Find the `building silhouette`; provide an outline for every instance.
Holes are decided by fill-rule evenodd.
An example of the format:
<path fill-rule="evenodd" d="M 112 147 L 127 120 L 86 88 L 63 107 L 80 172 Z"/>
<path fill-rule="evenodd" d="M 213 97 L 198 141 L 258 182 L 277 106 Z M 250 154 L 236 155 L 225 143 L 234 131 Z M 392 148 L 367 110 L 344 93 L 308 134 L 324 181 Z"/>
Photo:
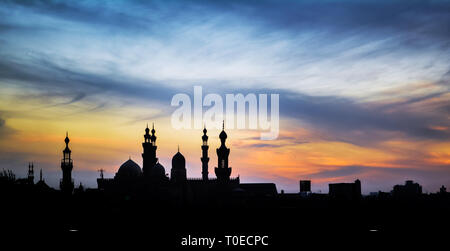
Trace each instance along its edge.
<path fill-rule="evenodd" d="M 64 141 L 65 141 L 66 146 L 64 150 L 63 151 L 63 159 L 61 160 L 62 178 L 60 184 L 60 188 L 63 193 L 67 194 L 71 194 L 73 191 L 74 187 L 74 183 L 72 177 L 73 162 L 71 156 L 71 151 L 68 145 L 70 141 L 68 137 L 68 133 L 66 131 L 66 137 Z"/>
<path fill-rule="evenodd" d="M 311 181 L 309 180 L 301 180 L 299 181 L 300 187 L 300 193 L 306 193 L 311 192 Z"/>
<path fill-rule="evenodd" d="M 210 178 L 208 167 L 209 158 L 208 153 L 208 137 L 206 128 L 203 129 L 203 134 L 201 138 L 201 147 L 202 153 L 200 158 L 202 167 L 201 178 L 189 178 L 187 174 L 186 161 L 179 148 L 172 158 L 172 164 L 169 177 L 164 166 L 159 163 L 157 156 L 156 131 L 153 124 L 151 131 L 148 127 L 145 129 L 142 158 L 142 168 L 134 161 L 130 158 L 121 165 L 113 178 L 107 178 L 103 177 L 102 172 L 97 180 L 98 190 L 108 193 L 139 198 L 151 196 L 156 198 L 173 201 L 175 203 L 194 203 L 209 201 L 219 194 L 224 195 L 224 194 L 240 196 L 252 194 L 254 195 L 275 196 L 277 193 L 276 184 L 270 183 L 240 184 L 240 177 L 231 177 L 232 169 L 229 165 L 229 159 L 230 149 L 226 147 L 227 135 L 223 127 L 219 136 L 221 143 L 220 147 L 216 149 L 218 163 L 215 169 L 216 178 Z"/>
<path fill-rule="evenodd" d="M 185 182 L 187 179 L 185 159 L 183 155 L 180 152 L 178 147 L 178 152 L 173 156 L 172 161 L 171 177 L 171 181 L 176 183 Z"/>
<path fill-rule="evenodd" d="M 28 181 L 30 184 L 34 184 L 34 164 L 32 163 L 30 163 L 28 167 Z"/>
<path fill-rule="evenodd" d="M 43 176 L 42 169 L 40 169 L 39 181 L 35 184 L 36 188 L 41 191 L 47 191 L 52 190 L 45 182 L 43 178 Z"/>
<path fill-rule="evenodd" d="M 203 141 L 202 147 L 201 145 L 202 153 L 201 161 L 202 163 L 202 178 L 204 181 L 208 180 L 208 175 L 209 173 L 208 168 L 208 164 L 209 160 L 208 153 L 209 148 L 208 143 L 208 139 L 206 125 L 203 130 L 202 143 Z"/>
<path fill-rule="evenodd" d="M 224 122 L 223 125 L 223 129 L 219 135 L 219 136 L 221 143 L 220 147 L 216 149 L 218 159 L 218 163 L 216 168 L 215 169 L 215 173 L 219 182 L 225 182 L 229 181 L 232 170 L 232 169 L 228 164 L 228 159 L 230 151 L 230 149 L 226 147 L 225 142 L 227 138 L 227 134 L 224 130 Z"/>
<path fill-rule="evenodd" d="M 393 188 L 392 195 L 397 198 L 414 198 L 420 196 L 422 193 L 422 186 L 421 186 L 417 183 L 415 183 L 411 180 L 407 180 L 404 185 L 395 185 Z"/>
<path fill-rule="evenodd" d="M 329 196 L 334 199 L 336 199 L 357 200 L 361 198 L 361 183 L 359 179 L 358 179 L 353 183 L 339 183 L 329 184 Z"/>

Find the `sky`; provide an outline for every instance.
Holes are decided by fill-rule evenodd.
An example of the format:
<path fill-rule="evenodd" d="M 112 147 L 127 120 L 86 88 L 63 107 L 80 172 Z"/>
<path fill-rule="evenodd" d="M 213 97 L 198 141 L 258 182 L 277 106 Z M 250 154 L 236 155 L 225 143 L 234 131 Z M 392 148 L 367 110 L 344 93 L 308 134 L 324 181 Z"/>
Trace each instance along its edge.
<path fill-rule="evenodd" d="M 18 177 L 25 177 L 29 161 L 34 163 L 36 175 L 42 168 L 45 181 L 57 189 L 62 174 L 60 168 L 65 135 L 68 130 L 74 163 L 73 176 L 77 186 L 81 181 L 84 186 L 95 188 L 99 169 L 106 170 L 105 177 L 113 177 L 120 165 L 130 158 L 142 165 L 141 153 L 144 130 L 147 124 L 155 124 L 159 159 L 168 174 L 178 145 L 187 162 L 187 177 L 201 177 L 201 129 L 173 129 L 170 118 L 175 108 L 170 105 L 172 97 L 179 93 L 193 94 L 193 86 L 202 86 L 204 94 L 275 93 L 280 95 L 280 132 L 277 140 L 259 140 L 260 130 L 227 129 L 232 176 L 239 176 L 242 182 L 275 182 L 279 191 L 298 192 L 300 179 L 311 179 L 313 192 L 328 192 L 328 183 L 361 181 L 363 193 L 392 190 L 393 185 L 412 180 L 420 183 L 426 192 L 436 192 L 441 185 L 450 186 L 450 1 L 379 0 L 375 1 L 265 1 L 224 1 L 156 1 L 0 1 L 0 169 L 13 170 Z M 217 164 L 215 149 L 219 146 L 218 129 L 212 128 L 208 130 L 210 149 L 210 176 L 214 177 L 213 169 Z"/>

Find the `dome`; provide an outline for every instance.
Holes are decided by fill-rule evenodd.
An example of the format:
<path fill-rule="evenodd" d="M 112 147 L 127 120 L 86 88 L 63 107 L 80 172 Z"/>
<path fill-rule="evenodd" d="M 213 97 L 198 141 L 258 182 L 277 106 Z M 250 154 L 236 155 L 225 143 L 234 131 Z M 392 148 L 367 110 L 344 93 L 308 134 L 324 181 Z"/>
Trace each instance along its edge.
<path fill-rule="evenodd" d="M 172 168 L 185 168 L 185 157 L 179 152 L 178 152 L 173 156 L 172 161 Z"/>
<path fill-rule="evenodd" d="M 154 175 L 157 176 L 165 177 L 166 176 L 165 169 L 158 161 L 154 167 Z"/>
<path fill-rule="evenodd" d="M 70 140 L 69 140 L 68 136 L 68 132 L 66 132 L 66 136 L 64 141 L 65 141 L 66 144 L 68 144 Z"/>
<path fill-rule="evenodd" d="M 125 177 L 137 177 L 142 175 L 142 172 L 140 166 L 136 163 L 133 160 L 129 159 L 121 165 L 116 174 L 116 177 L 122 178 Z"/>

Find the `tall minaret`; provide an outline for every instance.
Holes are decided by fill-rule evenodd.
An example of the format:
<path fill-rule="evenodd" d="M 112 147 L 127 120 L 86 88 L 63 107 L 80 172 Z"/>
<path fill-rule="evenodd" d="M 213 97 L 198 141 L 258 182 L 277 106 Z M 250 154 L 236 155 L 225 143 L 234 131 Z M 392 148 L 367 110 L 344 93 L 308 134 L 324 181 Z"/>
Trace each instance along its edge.
<path fill-rule="evenodd" d="M 33 163 L 29 163 L 28 170 L 28 181 L 30 184 L 34 184 L 34 168 Z"/>
<path fill-rule="evenodd" d="M 204 180 L 208 180 L 208 161 L 209 163 L 208 151 L 209 147 L 207 142 L 208 140 L 208 136 L 205 134 L 207 133 L 206 126 L 203 130 L 203 134 L 202 139 L 203 143 L 201 147 L 202 151 L 202 156 L 201 160 L 202 164 L 202 179 Z"/>
<path fill-rule="evenodd" d="M 218 181 L 228 181 L 230 178 L 231 173 L 232 169 L 231 167 L 228 167 L 228 158 L 230 151 L 230 149 L 226 147 L 225 142 L 227 138 L 227 134 L 224 130 L 224 123 L 223 125 L 223 129 L 219 136 L 219 137 L 221 141 L 221 146 L 218 148 L 216 150 L 218 158 L 218 165 L 215 169 L 215 173 L 217 177 Z"/>
<path fill-rule="evenodd" d="M 158 158 L 156 158 L 156 152 L 157 148 L 156 143 L 156 138 L 155 134 L 154 123 L 151 131 L 152 135 L 149 134 L 150 129 L 149 131 L 148 124 L 146 130 L 145 128 L 144 142 L 142 143 L 143 149 L 142 158 L 143 156 L 143 170 L 144 176 L 148 176 L 147 177 L 151 176 L 151 172 L 153 168 L 156 164 L 158 160 Z"/>
<path fill-rule="evenodd" d="M 61 180 L 60 184 L 60 188 L 64 193 L 71 194 L 73 191 L 74 185 L 73 181 L 71 177 L 71 173 L 73 168 L 73 163 L 71 157 L 71 151 L 68 146 L 69 141 L 68 134 L 66 131 L 66 135 L 65 142 L 66 146 L 64 150 L 63 151 L 63 158 L 61 162 L 61 167 L 63 174 L 62 180 Z"/>

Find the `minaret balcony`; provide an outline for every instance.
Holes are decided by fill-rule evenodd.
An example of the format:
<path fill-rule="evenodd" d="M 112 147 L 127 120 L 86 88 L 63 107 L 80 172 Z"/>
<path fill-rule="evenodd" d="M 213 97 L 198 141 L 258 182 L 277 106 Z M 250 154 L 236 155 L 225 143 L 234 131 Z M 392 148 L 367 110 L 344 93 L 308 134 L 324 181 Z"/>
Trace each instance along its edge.
<path fill-rule="evenodd" d="M 72 164 L 73 163 L 72 159 L 62 159 L 61 162 L 63 164 L 67 163 Z"/>

